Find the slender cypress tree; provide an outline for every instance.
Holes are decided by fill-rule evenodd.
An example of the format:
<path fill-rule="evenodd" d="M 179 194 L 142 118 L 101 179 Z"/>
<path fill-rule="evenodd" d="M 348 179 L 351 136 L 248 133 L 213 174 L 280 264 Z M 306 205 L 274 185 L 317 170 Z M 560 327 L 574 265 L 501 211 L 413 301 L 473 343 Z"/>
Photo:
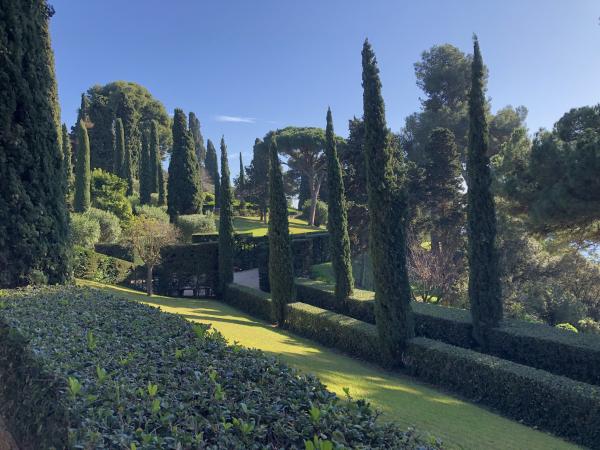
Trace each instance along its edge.
<path fill-rule="evenodd" d="M 217 154 L 214 145 L 210 139 L 208 139 L 207 144 L 207 150 L 205 163 L 205 167 L 207 171 L 213 182 L 215 191 L 215 207 L 220 207 L 220 198 L 219 175 L 219 171 L 217 159 Z"/>
<path fill-rule="evenodd" d="M 69 277 L 68 217 L 65 199 L 65 185 L 59 134 L 57 94 L 54 71 L 54 61 L 50 43 L 48 25 L 51 9 L 44 0 L 21 2 L 0 0 L 0 105 L 0 287 L 10 288 L 45 279 L 52 283 L 62 283 Z"/>
<path fill-rule="evenodd" d="M 163 166 L 159 166 L 158 171 L 158 202 L 159 206 L 163 206 L 166 205 L 166 199 L 167 195 L 166 190 L 166 185 L 164 177 L 164 171 L 162 167 Z"/>
<path fill-rule="evenodd" d="M 405 174 L 400 169 L 402 161 L 397 160 L 386 124 L 384 103 L 381 93 L 381 85 L 376 58 L 369 42 L 365 40 L 362 53 L 362 67 L 364 118 L 365 135 L 364 148 L 367 172 L 367 181 L 370 224 L 370 251 L 372 260 L 375 286 L 375 308 L 376 322 L 381 343 L 383 360 L 390 365 L 400 364 L 402 354 L 407 342 L 414 334 L 411 307 L 411 294 L 406 263 L 406 233 L 404 220 L 406 212 L 404 181 Z"/>
<path fill-rule="evenodd" d="M 472 63 L 472 83 L 469 100 L 469 141 L 467 157 L 467 179 L 468 187 L 467 198 L 468 202 L 467 215 L 469 273 L 469 295 L 473 325 L 474 337 L 482 347 L 486 347 L 485 330 L 497 326 L 503 315 L 501 291 L 498 269 L 498 258 L 495 245 L 496 231 L 496 222 L 495 209 L 491 186 L 490 160 L 488 154 L 488 126 L 485 111 L 484 67 L 477 37 L 474 35 L 474 51 Z"/>
<path fill-rule="evenodd" d="M 269 276 L 274 316 L 279 326 L 284 326 L 287 310 L 287 304 L 293 301 L 294 295 L 294 284 L 293 267 L 287 205 L 284 189 L 283 177 L 279 160 L 275 135 L 271 136 L 269 144 L 270 159 L 269 182 L 269 222 L 268 227 L 269 249 Z"/>
<path fill-rule="evenodd" d="M 147 131 L 142 131 L 141 138 L 141 148 L 139 174 L 139 184 L 140 204 L 151 204 L 152 165 L 150 155 L 149 137 Z"/>
<path fill-rule="evenodd" d="M 186 117 L 182 109 L 175 109 L 172 129 L 173 137 L 173 147 L 169 167 L 169 182 L 167 200 L 168 212 L 173 222 L 177 216 L 183 214 L 192 214 L 202 211 L 202 190 L 198 164 L 196 158 L 192 136 L 188 130 Z"/>
<path fill-rule="evenodd" d="M 158 125 L 156 121 L 151 121 L 149 149 L 150 153 L 150 165 L 151 163 L 150 172 L 151 177 L 150 184 L 150 188 L 151 192 L 159 192 L 159 171 L 162 171 L 161 157 L 160 152 L 160 145 Z"/>
<path fill-rule="evenodd" d="M 193 112 L 190 112 L 188 121 L 189 123 L 189 129 L 192 135 L 196 156 L 199 164 L 203 166 L 206 156 L 206 149 L 204 143 L 203 137 L 201 131 L 201 125 L 199 120 Z"/>
<path fill-rule="evenodd" d="M 61 131 L 62 135 L 62 152 L 63 160 L 64 176 L 66 183 L 66 198 L 69 198 L 74 186 L 74 177 L 72 161 L 72 150 L 70 138 L 66 124 L 63 123 Z M 69 203 L 68 199 L 66 203 Z"/>
<path fill-rule="evenodd" d="M 90 207 L 91 174 L 90 173 L 90 148 L 87 130 L 83 121 L 80 121 L 78 128 L 78 142 L 77 146 L 78 152 L 76 163 L 75 180 L 74 205 L 74 212 L 86 212 Z"/>
<path fill-rule="evenodd" d="M 114 125 L 115 129 L 115 133 L 114 162 L 113 160 L 114 173 L 120 177 L 126 179 L 125 168 L 125 144 L 124 131 L 123 124 L 121 118 L 117 118 Z"/>
<path fill-rule="evenodd" d="M 240 190 L 243 191 L 243 190 L 245 186 L 245 173 L 243 161 L 242 157 L 242 153 L 240 151 L 239 156 L 240 169 L 239 182 L 238 180 Z"/>
<path fill-rule="evenodd" d="M 335 296 L 341 303 L 353 292 L 353 282 L 350 245 L 347 227 L 347 214 L 344 187 L 341 168 L 337 152 L 331 112 L 329 108 L 327 112 L 326 139 L 326 147 L 328 190 L 329 195 L 328 208 L 328 228 L 330 235 L 330 241 L 332 260 L 332 265 L 335 277 Z"/>
<path fill-rule="evenodd" d="M 227 149 L 223 136 L 220 143 L 221 157 L 221 168 L 220 191 L 221 205 L 219 217 L 219 250 L 218 254 L 219 258 L 219 290 L 222 295 L 227 285 L 233 281 L 233 265 L 234 245 L 233 222 L 233 199 L 230 181 L 230 174 L 227 156 Z"/>
<path fill-rule="evenodd" d="M 130 196 L 134 194 L 134 162 L 132 152 L 132 146 L 126 143 L 125 148 L 123 168 L 123 177 L 127 183 L 127 188 L 126 195 Z"/>

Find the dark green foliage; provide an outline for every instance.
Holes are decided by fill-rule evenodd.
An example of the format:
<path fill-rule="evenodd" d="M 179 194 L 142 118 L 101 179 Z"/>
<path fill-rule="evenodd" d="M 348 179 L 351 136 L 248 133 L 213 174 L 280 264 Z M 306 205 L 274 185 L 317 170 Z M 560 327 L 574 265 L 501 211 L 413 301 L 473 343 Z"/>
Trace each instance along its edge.
<path fill-rule="evenodd" d="M 155 192 L 160 193 L 159 182 L 160 172 L 162 172 L 162 163 L 160 151 L 160 145 L 158 125 L 156 121 L 152 121 L 150 129 L 150 139 L 149 143 L 150 161 L 150 189 L 153 194 Z"/>
<path fill-rule="evenodd" d="M 67 200 L 73 191 L 74 185 L 74 176 L 72 158 L 72 148 L 70 138 L 66 124 L 63 123 L 61 130 L 62 134 L 62 152 L 64 172 L 64 176 L 66 181 L 66 184 Z"/>
<path fill-rule="evenodd" d="M 335 286 L 335 294 L 340 303 L 352 293 L 354 282 L 352 274 L 352 268 L 349 237 L 347 227 L 347 216 L 345 194 L 341 168 L 337 153 L 331 112 L 329 108 L 327 113 L 326 142 L 327 173 L 329 198 L 328 207 L 328 228 L 330 236 L 332 263 L 336 281 Z"/>
<path fill-rule="evenodd" d="M 253 147 L 253 157 L 248 172 L 248 179 L 246 184 L 249 195 L 248 199 L 258 205 L 261 220 L 266 220 L 267 209 L 268 205 L 268 179 L 269 157 L 268 147 L 265 142 L 257 138 Z"/>
<path fill-rule="evenodd" d="M 133 266 L 131 262 L 98 253 L 90 249 L 76 246 L 73 251 L 73 269 L 75 277 L 110 284 L 120 284 L 126 281 L 132 272 Z"/>
<path fill-rule="evenodd" d="M 227 286 L 223 298 L 225 302 L 253 316 L 272 323 L 276 322 L 274 315 L 274 310 L 270 294 L 248 287 L 232 283 Z"/>
<path fill-rule="evenodd" d="M 502 299 L 498 269 L 498 257 L 496 247 L 496 219 L 494 202 L 491 187 L 490 161 L 488 154 L 488 128 L 485 110 L 484 69 L 478 41 L 475 36 L 474 41 L 474 55 L 472 65 L 472 84 L 469 101 L 469 143 L 467 159 L 468 208 L 467 217 L 469 272 L 469 298 L 473 320 L 474 337 L 481 346 L 485 347 L 485 330 L 497 326 L 503 315 Z"/>
<path fill-rule="evenodd" d="M 199 166 L 197 161 L 192 137 L 187 128 L 185 113 L 180 109 L 176 109 L 173 121 L 173 148 L 169 165 L 169 181 L 167 201 L 169 215 L 174 222 L 176 215 L 189 214 L 194 214 L 202 211 L 202 189 L 199 171 Z"/>
<path fill-rule="evenodd" d="M 219 176 L 218 159 L 216 150 L 212 141 L 208 138 L 207 145 L 207 149 L 205 163 L 205 168 L 213 182 L 214 186 L 215 198 L 215 206 L 216 208 L 220 207 L 220 187 Z"/>
<path fill-rule="evenodd" d="M 2 216 L 0 220 L 0 287 L 11 287 L 27 284 L 30 278 L 38 276 L 52 283 L 61 283 L 69 278 L 68 241 L 68 216 L 65 198 L 65 181 L 59 131 L 60 123 L 54 69 L 54 58 L 50 45 L 48 22 L 52 9 L 42 0 L 19 2 L 0 0 L 0 209 Z"/>
<path fill-rule="evenodd" d="M 201 127 L 199 119 L 196 116 L 194 112 L 190 112 L 188 116 L 189 127 L 194 143 L 194 148 L 198 162 L 201 166 L 204 162 L 206 157 L 206 149 L 204 144 L 204 140 L 201 131 Z"/>
<path fill-rule="evenodd" d="M 592 448 L 600 448 L 600 388 L 490 356 L 423 338 L 414 338 L 409 345 L 407 355 L 408 366 L 413 374 L 430 382 L 491 407 L 527 425 L 540 428 Z"/>
<path fill-rule="evenodd" d="M 90 195 L 91 189 L 90 158 L 90 148 L 87 130 L 83 121 L 80 121 L 78 128 L 78 141 L 77 148 L 78 152 L 76 160 L 75 173 L 75 187 L 73 207 L 75 212 L 84 212 L 88 210 L 90 206 L 91 199 Z"/>
<path fill-rule="evenodd" d="M 158 292 L 163 295 L 181 295 L 181 290 L 185 288 L 196 289 L 202 287 L 206 287 L 213 291 L 218 288 L 218 244 L 213 242 L 200 244 L 183 244 L 167 246 L 161 249 L 161 265 L 154 271 L 159 281 Z"/>
<path fill-rule="evenodd" d="M 123 124 L 121 118 L 117 118 L 114 123 L 115 135 L 114 145 L 113 162 L 113 173 L 122 178 L 126 179 L 125 168 L 125 142 Z"/>
<path fill-rule="evenodd" d="M 133 262 L 134 258 L 131 248 L 121 244 L 109 243 L 99 243 L 94 246 L 96 252 L 122 260 Z"/>
<path fill-rule="evenodd" d="M 220 198 L 221 201 L 219 219 L 219 293 L 222 294 L 227 284 L 233 282 L 234 233 L 233 235 L 233 196 L 230 181 L 230 175 L 228 163 L 227 149 L 223 136 L 220 143 L 221 159 Z"/>
<path fill-rule="evenodd" d="M 139 188 L 140 204 L 144 205 L 151 203 L 151 197 L 153 177 L 152 170 L 153 166 L 150 153 L 149 137 L 147 132 L 142 132 L 142 141 L 140 157 L 139 178 Z"/>
<path fill-rule="evenodd" d="M 137 174 L 137 170 L 139 163 L 139 158 L 141 146 L 141 135 L 139 125 L 139 112 L 136 108 L 132 97 L 124 93 L 120 94 L 121 99 L 118 108 L 116 112 L 116 116 L 122 118 L 124 132 L 125 148 L 122 177 L 127 181 L 128 185 L 127 196 L 133 195 L 133 181 Z"/>
<path fill-rule="evenodd" d="M 126 224 L 131 220 L 133 215 L 131 204 L 126 197 L 127 184 L 124 180 L 109 172 L 104 171 L 101 169 L 94 169 L 91 175 L 91 190 L 92 206 L 99 209 L 111 212 L 119 218 L 121 222 Z"/>
<path fill-rule="evenodd" d="M 269 179 L 269 222 L 268 226 L 269 246 L 269 278 L 274 310 L 274 316 L 278 325 L 283 327 L 288 304 L 294 299 L 294 279 L 287 206 L 284 190 L 282 173 L 278 155 L 276 139 L 272 137 L 269 143 L 270 160 Z"/>
<path fill-rule="evenodd" d="M 17 427 L 23 432 L 17 437 L 31 436 L 29 448 L 113 447 L 151 447 L 168 449 L 201 447 L 218 448 L 304 448 L 304 441 L 321 434 L 343 442 L 349 448 L 392 449 L 429 449 L 438 445 L 427 444 L 412 431 L 402 432 L 393 424 L 378 424 L 377 415 L 366 402 L 342 399 L 327 391 L 315 377 L 303 375 L 261 352 L 226 345 L 224 338 L 205 325 L 193 324 L 180 317 L 162 312 L 156 308 L 114 297 L 96 290 L 70 288 L 28 292 L 5 298 L 1 328 L 0 353 L 2 359 L 11 362 L 0 366 L 0 392 L 11 397 L 0 404 L 4 418 L 14 418 L 16 410 L 30 413 L 9 422 L 10 431 Z M 81 385 L 81 391 L 75 395 L 69 392 L 67 376 Z M 317 424 L 312 422 L 309 412 L 312 407 L 323 411 Z M 257 426 L 246 435 L 236 423 Z M 152 412 L 153 405 L 159 406 L 159 411 Z M 115 379 L 120 387 L 115 391 Z"/>
<path fill-rule="evenodd" d="M 407 340 L 413 336 L 414 332 L 410 305 L 411 293 L 406 264 L 406 238 L 405 233 L 406 195 L 404 191 L 404 173 L 395 157 L 386 126 L 384 101 L 381 95 L 381 84 L 375 56 L 369 42 L 365 41 L 362 53 L 364 122 L 365 136 L 364 147 L 367 171 L 368 198 L 370 221 L 370 237 L 369 246 L 372 259 L 375 285 L 375 310 L 382 349 L 383 359 L 390 364 L 398 364 Z"/>
<path fill-rule="evenodd" d="M 164 177 L 165 173 L 161 165 L 158 169 L 158 174 L 157 178 L 158 184 L 158 206 L 162 206 L 166 205 L 166 200 L 167 194 L 166 189 L 166 185 Z"/>

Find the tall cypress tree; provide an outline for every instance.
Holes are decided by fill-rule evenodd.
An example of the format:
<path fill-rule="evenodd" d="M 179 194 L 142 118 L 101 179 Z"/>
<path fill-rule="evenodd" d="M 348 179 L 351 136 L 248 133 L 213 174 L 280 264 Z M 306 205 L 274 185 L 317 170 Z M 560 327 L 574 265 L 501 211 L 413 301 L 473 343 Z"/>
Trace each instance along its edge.
<path fill-rule="evenodd" d="M 136 108 L 132 98 L 124 93 L 121 93 L 120 100 L 116 112 L 116 116 L 121 118 L 124 132 L 125 150 L 125 172 L 123 178 L 129 181 L 129 179 L 133 180 L 137 175 L 137 168 L 139 164 L 139 160 L 141 144 L 140 137 L 140 132 L 138 125 L 140 113 Z M 133 191 L 133 187 L 129 187 L 130 192 L 126 195 L 132 195 Z M 130 160 L 129 169 L 127 169 L 127 157 Z"/>
<path fill-rule="evenodd" d="M 152 175 L 152 167 L 150 153 L 149 137 L 147 131 L 142 131 L 141 138 L 142 145 L 141 148 L 139 174 L 139 184 L 140 204 L 151 204 Z"/>
<path fill-rule="evenodd" d="M 190 112 L 188 121 L 189 123 L 189 129 L 192 135 L 196 156 L 199 164 L 203 166 L 206 156 L 206 149 L 204 143 L 203 137 L 201 131 L 201 125 L 199 120 L 193 112 Z"/>
<path fill-rule="evenodd" d="M 239 154 L 240 171 L 239 178 L 239 182 L 238 180 L 240 190 L 244 191 L 243 190 L 245 186 L 245 173 L 242 155 L 241 151 Z"/>
<path fill-rule="evenodd" d="M 126 179 L 125 168 L 125 142 L 123 124 L 121 118 L 116 118 L 114 126 L 115 130 L 115 134 L 114 161 L 113 160 L 114 173 L 120 177 Z"/>
<path fill-rule="evenodd" d="M 126 195 L 130 196 L 134 194 L 134 162 L 132 152 L 132 146 L 126 142 L 125 144 L 123 164 L 123 172 L 122 174 L 127 183 L 127 188 Z"/>
<path fill-rule="evenodd" d="M 159 179 L 160 175 L 158 171 L 162 171 L 161 157 L 160 152 L 160 145 L 158 125 L 156 121 L 151 121 L 149 149 L 150 153 L 150 188 L 151 192 L 159 192 Z"/>
<path fill-rule="evenodd" d="M 74 177 L 72 161 L 72 148 L 69 133 L 66 124 L 63 123 L 61 128 L 62 138 L 62 154 L 63 160 L 64 176 L 66 183 L 66 198 L 69 198 L 74 186 Z"/>
<path fill-rule="evenodd" d="M 166 205 L 166 199 L 167 195 L 166 190 L 166 185 L 164 177 L 164 171 L 162 167 L 163 166 L 159 166 L 158 171 L 158 206 L 162 206 Z"/>
<path fill-rule="evenodd" d="M 53 56 L 50 44 L 48 25 L 51 10 L 44 0 L 21 2 L 0 0 L 0 142 L 0 209 L 2 216 L 0 223 L 0 287 L 10 288 L 26 284 L 42 275 L 51 283 L 62 283 L 69 277 L 68 238 L 68 217 L 65 199 L 65 185 L 57 119 L 58 109 Z"/>
<path fill-rule="evenodd" d="M 385 118 L 385 110 L 376 58 L 369 42 L 365 40 L 362 52 L 362 74 L 365 136 L 364 147 L 367 175 L 368 200 L 370 224 L 370 250 L 372 261 L 375 286 L 375 313 L 382 351 L 383 360 L 390 365 L 400 364 L 402 354 L 407 342 L 414 334 L 414 329 L 410 302 L 411 294 L 406 263 L 406 232 L 405 228 L 406 198 L 402 161 L 397 160 Z"/>
<path fill-rule="evenodd" d="M 214 145 L 210 139 L 208 139 L 207 144 L 207 150 L 205 163 L 205 167 L 209 175 L 213 182 L 215 191 L 215 207 L 219 207 L 220 205 L 219 168 L 218 169 L 217 154 Z"/>
<path fill-rule="evenodd" d="M 169 165 L 168 190 L 167 200 L 168 210 L 171 220 L 175 221 L 176 216 L 184 214 L 192 214 L 202 211 L 202 190 L 198 164 L 191 134 L 187 128 L 185 113 L 180 109 L 175 109 L 172 129 L 173 137 L 173 148 Z"/>
<path fill-rule="evenodd" d="M 86 212 L 90 207 L 91 200 L 90 197 L 91 184 L 90 163 L 90 148 L 87 130 L 83 121 L 80 121 L 78 128 L 78 141 L 77 145 L 78 153 L 76 162 L 74 202 L 73 206 L 75 212 Z"/>
<path fill-rule="evenodd" d="M 230 183 L 230 173 L 228 163 L 226 145 L 223 136 L 220 143 L 221 157 L 221 168 L 220 191 L 221 206 L 219 217 L 219 239 L 218 244 L 219 250 L 218 254 L 219 258 L 219 289 L 221 295 L 227 285 L 233 281 L 233 262 L 234 248 L 232 191 Z"/>
<path fill-rule="evenodd" d="M 275 136 L 271 136 L 269 144 L 270 159 L 269 182 L 269 221 L 268 228 L 269 250 L 269 278 L 271 291 L 273 312 L 279 326 L 284 326 L 287 310 L 287 304 L 293 301 L 294 295 L 294 284 L 293 267 L 287 205 L 284 189 L 283 177 L 280 164 Z"/>
<path fill-rule="evenodd" d="M 474 337 L 482 347 L 486 347 L 485 330 L 497 326 L 503 315 L 501 291 L 498 269 L 498 258 L 495 245 L 496 231 L 496 222 L 495 209 L 491 186 L 490 160 L 488 154 L 488 127 L 485 110 L 484 68 L 477 37 L 474 35 L 474 51 L 472 63 L 472 83 L 469 100 L 469 141 L 467 159 L 467 181 L 468 187 L 467 198 L 468 202 L 467 216 L 469 273 L 469 296 L 473 325 Z"/>
<path fill-rule="evenodd" d="M 341 303 L 353 292 L 353 282 L 350 246 L 347 225 L 347 214 L 344 187 L 341 167 L 338 157 L 333 126 L 331 110 L 329 108 L 327 112 L 326 139 L 326 147 L 328 190 L 329 195 L 328 208 L 328 227 L 330 238 L 332 265 L 335 277 L 335 296 Z"/>

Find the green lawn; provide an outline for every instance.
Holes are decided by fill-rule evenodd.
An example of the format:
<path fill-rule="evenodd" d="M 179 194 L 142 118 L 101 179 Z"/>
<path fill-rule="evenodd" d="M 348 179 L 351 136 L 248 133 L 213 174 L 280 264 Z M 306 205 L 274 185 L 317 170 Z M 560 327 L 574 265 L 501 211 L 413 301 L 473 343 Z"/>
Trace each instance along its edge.
<path fill-rule="evenodd" d="M 256 348 L 278 356 L 287 363 L 304 371 L 317 375 L 330 390 L 343 395 L 343 387 L 349 387 L 352 397 L 367 399 L 384 413 L 383 419 L 396 421 L 402 426 L 412 426 L 441 438 L 450 448 L 481 449 L 568 449 L 577 447 L 552 436 L 522 425 L 470 403 L 466 402 L 425 385 L 409 377 L 385 371 L 378 367 L 353 359 L 255 319 L 219 301 L 185 299 L 156 296 L 149 298 L 138 292 L 119 287 L 109 286 L 81 280 L 82 284 L 113 292 L 123 297 L 133 299 L 159 307 L 164 311 L 179 314 L 192 321 L 211 323 L 231 342 L 237 342 L 247 347 Z"/>
<path fill-rule="evenodd" d="M 268 229 L 267 224 L 260 221 L 258 217 L 236 217 L 234 219 L 234 228 L 236 232 L 252 232 L 253 236 L 266 236 Z M 289 220 L 290 224 L 289 228 L 290 234 L 295 234 L 311 232 L 324 231 L 325 228 L 309 226 L 306 221 L 299 219 L 290 217 Z"/>

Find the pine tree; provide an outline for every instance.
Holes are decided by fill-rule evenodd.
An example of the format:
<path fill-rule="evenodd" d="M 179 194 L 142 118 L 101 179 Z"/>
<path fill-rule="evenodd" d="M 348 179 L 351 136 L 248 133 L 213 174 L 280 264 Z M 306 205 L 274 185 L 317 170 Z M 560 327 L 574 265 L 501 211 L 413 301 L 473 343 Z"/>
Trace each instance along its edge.
<path fill-rule="evenodd" d="M 125 144 L 123 124 L 121 119 L 117 118 L 114 123 L 115 133 L 114 161 L 113 163 L 114 173 L 120 177 L 125 179 Z"/>
<path fill-rule="evenodd" d="M 198 162 L 201 166 L 204 162 L 206 157 L 206 149 L 204 145 L 203 137 L 201 131 L 201 125 L 199 120 L 193 112 L 190 112 L 188 121 L 189 123 L 189 129 L 191 133 L 193 138 L 195 151 Z"/>
<path fill-rule="evenodd" d="M 269 144 L 270 161 L 269 180 L 269 221 L 268 228 L 269 250 L 269 278 L 274 316 L 279 326 L 284 326 L 287 310 L 287 304 L 293 301 L 294 295 L 294 282 L 293 267 L 289 229 L 287 203 L 284 190 L 283 177 L 280 164 L 275 136 L 271 136 Z"/>
<path fill-rule="evenodd" d="M 50 44 L 48 21 L 52 10 L 44 0 L 21 2 L 0 0 L 0 151 L 0 209 L 2 216 L 0 223 L 0 287 L 12 288 L 34 281 L 46 280 L 51 283 L 62 283 L 69 278 L 68 217 L 65 199 L 65 184 L 57 119 L 59 115 L 54 69 L 54 60 Z"/>
<path fill-rule="evenodd" d="M 88 134 L 84 122 L 80 120 L 78 130 L 78 141 L 77 145 L 78 153 L 76 162 L 74 202 L 73 206 L 75 212 L 86 212 L 90 207 L 91 178 L 90 169 L 90 150 Z"/>
<path fill-rule="evenodd" d="M 160 152 L 160 145 L 158 125 L 156 121 L 151 121 L 149 149 L 150 153 L 150 163 L 151 165 L 150 170 L 151 174 L 150 187 L 151 192 L 160 192 L 159 184 L 159 180 L 161 176 L 160 171 L 162 171 L 162 164 Z"/>
<path fill-rule="evenodd" d="M 187 127 L 185 113 L 180 109 L 175 109 L 172 131 L 173 135 L 173 147 L 168 172 L 168 193 L 167 198 L 168 212 L 173 222 L 177 216 L 184 214 L 194 214 L 202 211 L 202 188 L 199 173 L 199 167 L 196 158 L 192 136 Z"/>
<path fill-rule="evenodd" d="M 503 310 L 498 268 L 498 258 L 495 245 L 496 231 L 496 222 L 495 209 L 491 186 L 490 160 L 488 154 L 488 128 L 485 107 L 484 67 L 477 37 L 474 35 L 474 51 L 472 63 L 472 83 L 469 100 L 469 141 L 467 159 L 467 180 L 468 188 L 467 197 L 468 201 L 467 216 L 469 273 L 469 296 L 473 326 L 474 337 L 482 347 L 486 347 L 485 333 L 487 329 L 497 326 L 503 315 Z"/>
<path fill-rule="evenodd" d="M 210 139 L 208 139 L 207 146 L 207 150 L 205 163 L 205 167 L 209 175 L 213 182 L 215 191 L 215 206 L 217 209 L 220 205 L 220 198 L 219 175 L 219 171 L 217 159 L 217 154 L 214 145 Z"/>
<path fill-rule="evenodd" d="M 219 219 L 219 293 L 222 294 L 229 283 L 233 282 L 233 267 L 234 245 L 233 222 L 233 198 L 230 183 L 230 175 L 227 156 L 227 148 L 223 137 L 220 144 L 221 156 L 221 168 L 220 191 L 221 206 L 220 210 Z"/>
<path fill-rule="evenodd" d="M 375 308 L 376 322 L 381 343 L 383 360 L 390 365 L 401 364 L 401 357 L 408 340 L 414 335 L 414 329 L 411 308 L 411 291 L 406 263 L 406 234 L 404 218 L 407 210 L 404 183 L 405 175 L 401 161 L 397 160 L 386 124 L 384 103 L 381 93 L 381 84 L 376 59 L 370 44 L 366 39 L 362 50 L 364 119 L 365 135 L 364 148 L 367 172 L 367 179 L 370 225 L 370 250 L 372 261 L 375 286 Z"/>
<path fill-rule="evenodd" d="M 64 176 L 66 183 L 66 198 L 69 199 L 71 193 L 72 193 L 74 185 L 74 177 L 72 161 L 72 150 L 70 138 L 66 124 L 63 123 L 61 130 L 62 136 L 62 154 L 63 160 Z"/>
<path fill-rule="evenodd" d="M 151 204 L 152 177 L 152 165 L 150 155 L 149 137 L 147 132 L 142 131 L 142 142 L 140 158 L 139 177 L 139 186 L 140 204 Z"/>
<path fill-rule="evenodd" d="M 338 157 L 333 126 L 331 110 L 327 110 L 326 140 L 326 147 L 328 190 L 329 195 L 328 208 L 328 228 L 330 235 L 332 265 L 335 277 L 335 295 L 339 302 L 343 302 L 352 293 L 354 281 L 353 279 L 349 237 L 347 226 L 347 215 L 345 195 L 341 166 Z"/>

